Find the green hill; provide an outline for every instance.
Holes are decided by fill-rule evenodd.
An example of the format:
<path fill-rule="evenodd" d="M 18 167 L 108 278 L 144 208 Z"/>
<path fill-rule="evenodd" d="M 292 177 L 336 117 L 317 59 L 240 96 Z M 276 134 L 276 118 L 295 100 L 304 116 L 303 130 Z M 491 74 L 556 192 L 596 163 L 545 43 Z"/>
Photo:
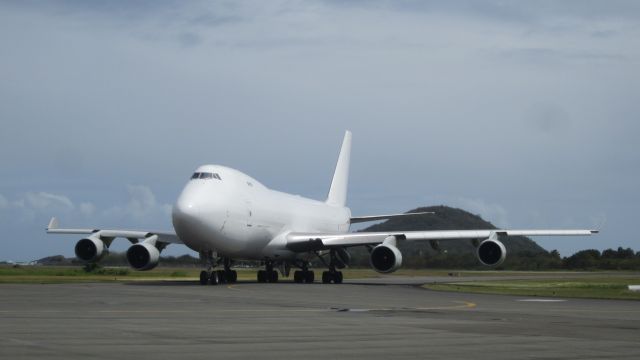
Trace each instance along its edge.
<path fill-rule="evenodd" d="M 444 268 L 483 268 L 476 258 L 474 244 L 469 240 L 448 240 L 438 242 L 436 251 L 428 241 L 401 241 L 398 246 L 403 255 L 403 266 L 417 268 L 429 267 Z M 366 228 L 361 231 L 432 230 L 456 230 L 497 229 L 494 225 L 478 216 L 461 209 L 442 206 L 420 207 L 407 212 L 432 212 L 436 214 L 421 215 L 395 218 Z M 537 268 L 544 265 L 539 265 L 537 259 L 541 258 L 548 262 L 549 253 L 529 238 L 515 235 L 504 240 L 504 244 L 507 250 L 507 259 L 501 268 L 518 268 L 522 264 L 526 263 L 528 268 Z M 367 250 L 362 248 L 349 248 L 352 258 L 352 266 L 368 266 L 369 258 Z M 528 264 L 535 260 L 535 264 Z"/>
<path fill-rule="evenodd" d="M 395 218 L 369 227 L 361 231 L 429 230 L 465 230 L 488 229 L 497 229 L 494 225 L 478 216 L 461 209 L 441 205 L 441 206 L 422 207 L 414 209 L 407 212 L 436 212 L 433 214 Z M 524 252 L 539 253 L 546 252 L 543 248 L 527 237 L 520 236 L 508 237 L 504 242 L 507 252 L 511 254 Z M 469 240 L 449 240 L 440 242 L 440 249 L 449 253 L 475 252 L 475 248 Z M 401 250 L 407 250 L 406 255 L 411 251 L 428 251 L 435 252 L 427 242 L 403 242 Z"/>

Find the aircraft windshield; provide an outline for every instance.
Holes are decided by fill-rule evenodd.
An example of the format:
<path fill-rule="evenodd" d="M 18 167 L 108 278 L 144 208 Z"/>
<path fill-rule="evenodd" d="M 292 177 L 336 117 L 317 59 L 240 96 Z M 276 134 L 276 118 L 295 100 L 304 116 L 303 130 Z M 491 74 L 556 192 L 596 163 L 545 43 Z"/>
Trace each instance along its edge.
<path fill-rule="evenodd" d="M 191 179 L 215 179 L 222 180 L 218 173 L 201 172 L 197 172 L 192 175 Z"/>

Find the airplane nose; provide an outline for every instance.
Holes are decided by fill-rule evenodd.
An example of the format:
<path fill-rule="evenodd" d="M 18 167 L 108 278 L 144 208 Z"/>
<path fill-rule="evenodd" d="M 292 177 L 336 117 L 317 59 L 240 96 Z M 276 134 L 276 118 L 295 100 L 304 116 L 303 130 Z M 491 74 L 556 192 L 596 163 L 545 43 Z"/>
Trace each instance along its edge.
<path fill-rule="evenodd" d="M 187 221 L 194 218 L 198 217 L 200 212 L 200 208 L 194 198 L 189 196 L 181 195 L 176 202 L 173 207 L 172 211 L 172 215 L 174 222 L 179 221 Z"/>

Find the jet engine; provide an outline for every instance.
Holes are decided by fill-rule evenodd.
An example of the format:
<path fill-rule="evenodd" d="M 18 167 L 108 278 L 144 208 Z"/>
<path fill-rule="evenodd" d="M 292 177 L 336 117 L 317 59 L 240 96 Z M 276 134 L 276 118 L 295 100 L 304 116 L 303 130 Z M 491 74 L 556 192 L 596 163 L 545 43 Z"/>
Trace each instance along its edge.
<path fill-rule="evenodd" d="M 133 244 L 127 251 L 126 256 L 129 263 L 131 267 L 137 270 L 143 271 L 144 270 L 150 270 L 154 268 L 158 265 L 160 255 L 160 251 L 153 244 L 144 242 L 143 243 Z"/>
<path fill-rule="evenodd" d="M 396 270 L 401 266 L 402 262 L 402 255 L 398 248 L 390 244 L 383 243 L 373 248 L 370 254 L 370 263 L 373 269 L 378 272 L 383 273 L 390 273 Z"/>
<path fill-rule="evenodd" d="M 477 249 L 477 256 L 480 262 L 485 265 L 490 266 L 497 266 L 503 263 L 506 257 L 506 250 L 502 242 L 495 240 L 491 239 L 487 239 L 480 243 Z"/>
<path fill-rule="evenodd" d="M 77 258 L 87 263 L 94 262 L 99 260 L 109 252 L 103 241 L 99 237 L 91 236 L 84 239 L 79 240 L 75 246 L 75 253 Z"/>

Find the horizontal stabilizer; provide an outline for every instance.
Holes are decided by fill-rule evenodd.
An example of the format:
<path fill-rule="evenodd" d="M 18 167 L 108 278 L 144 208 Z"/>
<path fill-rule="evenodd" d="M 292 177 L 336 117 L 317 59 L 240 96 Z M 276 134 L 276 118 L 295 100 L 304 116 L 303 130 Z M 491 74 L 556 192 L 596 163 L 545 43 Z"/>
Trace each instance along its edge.
<path fill-rule="evenodd" d="M 433 212 L 416 212 L 412 213 L 391 214 L 387 215 L 379 215 L 365 216 L 353 217 L 349 220 L 351 224 L 365 222 L 381 220 L 389 219 L 408 216 L 424 215 L 431 214 L 436 214 Z"/>

